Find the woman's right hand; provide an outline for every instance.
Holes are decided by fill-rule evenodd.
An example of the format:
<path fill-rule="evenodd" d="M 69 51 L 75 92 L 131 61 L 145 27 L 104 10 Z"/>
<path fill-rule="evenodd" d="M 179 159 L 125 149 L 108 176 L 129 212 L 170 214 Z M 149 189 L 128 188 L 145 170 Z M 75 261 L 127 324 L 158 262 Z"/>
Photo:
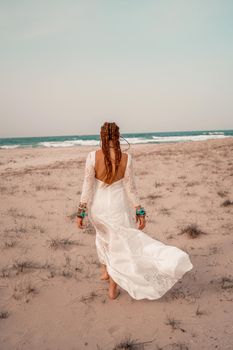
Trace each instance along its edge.
<path fill-rule="evenodd" d="M 136 215 L 136 222 L 140 221 L 139 222 L 138 225 L 138 229 L 142 230 L 145 226 L 146 224 L 145 216 L 141 216 L 137 215 L 139 216 Z"/>

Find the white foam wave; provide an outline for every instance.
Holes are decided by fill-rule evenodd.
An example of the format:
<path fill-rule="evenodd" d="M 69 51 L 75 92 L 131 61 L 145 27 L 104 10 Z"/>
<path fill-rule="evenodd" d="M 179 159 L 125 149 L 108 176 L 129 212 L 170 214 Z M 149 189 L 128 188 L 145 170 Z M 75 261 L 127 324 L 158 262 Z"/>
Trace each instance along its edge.
<path fill-rule="evenodd" d="M 52 148 L 53 147 L 63 147 L 82 146 L 95 146 L 99 145 L 100 140 L 66 140 L 68 141 L 52 142 L 40 142 L 38 145 L 40 146 Z M 125 138 L 127 141 L 133 144 L 140 143 L 145 143 L 154 142 L 154 140 L 153 139 L 139 138 Z M 121 143 L 122 144 L 127 144 L 126 141 L 122 140 Z"/>
<path fill-rule="evenodd" d="M 154 143 L 158 142 L 159 143 L 171 142 L 190 141 L 196 141 L 212 139 L 230 137 L 223 134 L 219 135 L 220 134 L 214 134 L 212 135 L 200 135 L 178 136 L 152 136 L 152 139 L 134 137 L 130 138 L 125 137 L 125 138 L 129 143 L 134 144 L 141 144 Z M 40 146 L 52 148 L 53 147 L 62 147 L 85 146 L 95 146 L 99 145 L 99 141 L 97 140 L 66 140 L 68 141 L 54 142 L 43 142 L 39 143 Z M 122 140 L 121 139 L 121 144 L 126 144 L 126 141 Z"/>
<path fill-rule="evenodd" d="M 161 137 L 153 136 L 153 139 L 157 142 L 172 142 L 189 141 L 199 141 L 211 139 L 219 139 L 228 137 L 232 137 L 231 136 L 223 135 L 218 135 L 214 134 L 216 135 L 198 135 L 180 136 L 173 136 Z"/>
<path fill-rule="evenodd" d="M 40 142 L 38 145 L 45 147 L 50 147 L 48 148 L 55 147 L 67 147 L 78 146 L 82 146 L 84 145 L 89 146 L 98 145 L 99 143 L 99 141 L 97 140 L 65 140 L 67 141 L 53 142 Z"/>
<path fill-rule="evenodd" d="M 212 135 L 224 135 L 224 132 L 210 132 L 207 134 Z"/>
<path fill-rule="evenodd" d="M 11 149 L 18 148 L 21 146 L 19 145 L 3 145 L 1 146 L 0 147 L 2 149 Z"/>
<path fill-rule="evenodd" d="M 132 144 L 143 143 L 148 143 L 152 142 L 153 144 L 154 140 L 153 139 L 141 138 L 135 138 L 137 137 L 133 138 L 134 137 L 130 138 L 126 138 L 125 136 L 125 138 L 128 142 Z M 124 142 L 121 141 L 122 144 L 126 144 L 125 140 Z"/>

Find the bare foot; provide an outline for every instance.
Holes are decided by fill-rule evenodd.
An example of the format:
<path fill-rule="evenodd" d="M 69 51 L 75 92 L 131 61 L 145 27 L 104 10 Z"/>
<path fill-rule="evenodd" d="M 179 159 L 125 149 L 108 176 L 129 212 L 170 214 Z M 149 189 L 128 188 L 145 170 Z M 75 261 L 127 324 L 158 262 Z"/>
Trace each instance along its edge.
<path fill-rule="evenodd" d="M 120 292 L 117 288 L 117 284 L 111 279 L 113 278 L 110 278 L 109 289 L 108 295 L 110 299 L 115 299 L 119 296 Z"/>

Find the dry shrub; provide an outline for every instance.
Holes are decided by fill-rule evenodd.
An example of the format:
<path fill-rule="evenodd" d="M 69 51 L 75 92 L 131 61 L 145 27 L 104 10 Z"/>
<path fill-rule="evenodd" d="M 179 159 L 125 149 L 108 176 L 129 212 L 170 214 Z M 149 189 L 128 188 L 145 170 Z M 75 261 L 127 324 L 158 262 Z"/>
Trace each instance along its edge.
<path fill-rule="evenodd" d="M 32 219 L 36 219 L 36 216 L 31 214 L 27 214 L 23 212 L 20 211 L 16 208 L 15 208 L 12 207 L 7 210 L 7 214 L 15 218 L 21 218 Z"/>
<path fill-rule="evenodd" d="M 186 187 L 190 187 L 201 184 L 197 181 L 190 181 L 192 182 L 188 182 L 186 185 Z"/>
<path fill-rule="evenodd" d="M 221 197 L 225 197 L 228 193 L 228 191 L 223 191 L 221 190 L 216 193 Z"/>
<path fill-rule="evenodd" d="M 85 296 L 82 296 L 80 299 L 81 302 L 88 303 L 86 302 L 93 301 L 97 296 L 98 298 L 98 294 L 94 291 L 92 291 L 89 295 Z"/>
<path fill-rule="evenodd" d="M 65 262 L 62 267 L 55 266 L 51 266 L 49 270 L 50 274 L 49 276 L 50 278 L 54 278 L 56 276 L 62 276 L 68 278 L 73 278 L 78 279 L 79 275 L 79 273 L 83 271 L 83 264 L 81 263 L 76 262 L 75 264 L 71 264 L 71 257 L 68 255 L 67 255 L 64 253 Z"/>
<path fill-rule="evenodd" d="M 22 259 L 16 259 L 13 264 L 12 267 L 13 270 L 14 268 L 17 272 L 17 274 L 25 272 L 25 270 L 46 269 L 49 267 L 49 264 L 45 263 L 46 264 L 42 264 L 38 262 L 32 260 Z"/>
<path fill-rule="evenodd" d="M 5 278 L 17 275 L 21 274 L 19 273 L 32 272 L 33 270 L 40 269 L 46 269 L 50 268 L 50 264 L 48 262 L 42 263 L 44 264 L 24 258 L 26 259 L 22 259 L 18 258 L 20 259 L 15 259 L 14 263 L 10 265 L 3 266 L 0 271 L 0 277 Z"/>
<path fill-rule="evenodd" d="M 11 273 L 11 267 L 7 266 L 3 266 L 0 271 L 0 277 L 2 278 L 6 278 L 10 277 Z"/>
<path fill-rule="evenodd" d="M 75 240 L 71 240 L 70 238 L 61 238 L 58 237 L 54 238 L 50 238 L 52 239 L 48 240 L 49 244 L 50 247 L 54 249 L 62 249 L 73 246 L 74 245 L 79 245 L 77 246 L 85 245 L 80 242 Z"/>
<path fill-rule="evenodd" d="M 222 290 L 223 289 L 233 289 L 233 278 L 229 277 L 222 277 L 220 282 Z"/>
<path fill-rule="evenodd" d="M 9 315 L 8 311 L 0 311 L 0 319 L 5 319 L 9 317 Z"/>
<path fill-rule="evenodd" d="M 163 183 L 156 181 L 155 180 L 154 186 L 155 188 L 159 187 L 163 185 Z"/>
<path fill-rule="evenodd" d="M 196 238 L 203 234 L 207 234 L 207 233 L 201 230 L 197 225 L 198 224 L 190 224 L 182 228 L 179 234 L 182 234 L 187 233 L 190 238 Z"/>
<path fill-rule="evenodd" d="M 201 316 L 206 314 L 206 311 L 200 310 L 199 305 L 198 306 L 196 310 L 196 314 L 197 316 Z"/>
<path fill-rule="evenodd" d="M 29 296 L 37 293 L 37 290 L 33 284 L 29 279 L 22 279 L 21 281 L 17 282 L 14 288 L 13 294 L 13 298 L 17 300 L 24 299 L 27 303 L 29 300 Z"/>
<path fill-rule="evenodd" d="M 15 247 L 16 243 L 16 241 L 9 238 L 8 238 L 4 240 L 2 246 L 5 250 L 6 249 L 10 248 Z"/>
<path fill-rule="evenodd" d="M 163 197 L 161 195 L 153 194 L 149 194 L 146 198 L 147 199 L 152 200 Z"/>
<path fill-rule="evenodd" d="M 225 200 L 221 205 L 221 206 L 226 207 L 233 205 L 233 201 L 232 201 L 228 199 L 229 200 Z"/>
<path fill-rule="evenodd" d="M 179 325 L 181 325 L 181 321 L 176 319 L 175 318 L 171 316 L 167 316 L 167 321 L 165 323 L 166 325 L 170 325 L 174 331 L 175 330 L 178 329 L 182 331 L 183 332 L 187 332 Z"/>
<path fill-rule="evenodd" d="M 45 229 L 42 225 L 34 224 L 33 224 L 31 228 L 33 229 L 31 230 L 39 231 L 41 233 L 45 233 L 46 230 Z"/>
<path fill-rule="evenodd" d="M 58 188 L 60 187 L 53 185 L 55 184 L 39 184 L 35 186 L 36 191 L 41 191 L 56 190 L 60 190 L 63 188 Z"/>
<path fill-rule="evenodd" d="M 16 193 L 18 189 L 18 186 L 14 185 L 15 186 L 8 187 L 4 186 L 0 186 L 0 193 L 3 195 L 12 195 Z"/>
<path fill-rule="evenodd" d="M 116 345 L 114 346 L 113 350 L 143 350 L 145 349 L 144 345 L 148 344 L 153 342 L 155 340 L 146 341 L 142 342 L 138 342 L 138 340 L 136 339 L 131 338 L 131 336 L 128 336 L 126 337 Z"/>
<path fill-rule="evenodd" d="M 167 216 L 171 215 L 171 211 L 170 213 L 171 209 L 163 207 L 163 208 L 160 209 L 161 214 L 163 215 L 167 215 Z"/>

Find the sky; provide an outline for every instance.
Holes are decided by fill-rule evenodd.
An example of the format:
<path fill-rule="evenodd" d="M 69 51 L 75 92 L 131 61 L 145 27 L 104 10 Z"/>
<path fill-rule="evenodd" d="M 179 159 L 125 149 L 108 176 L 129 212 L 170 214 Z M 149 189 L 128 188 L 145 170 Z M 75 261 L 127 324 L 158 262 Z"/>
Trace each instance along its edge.
<path fill-rule="evenodd" d="M 20 0 L 0 0 L 0 137 L 9 137 L 99 134 L 100 126 L 106 121 L 115 122 L 119 125 L 121 133 L 225 129 L 233 129 L 233 0 L 227 0 L 71 0 Z"/>

